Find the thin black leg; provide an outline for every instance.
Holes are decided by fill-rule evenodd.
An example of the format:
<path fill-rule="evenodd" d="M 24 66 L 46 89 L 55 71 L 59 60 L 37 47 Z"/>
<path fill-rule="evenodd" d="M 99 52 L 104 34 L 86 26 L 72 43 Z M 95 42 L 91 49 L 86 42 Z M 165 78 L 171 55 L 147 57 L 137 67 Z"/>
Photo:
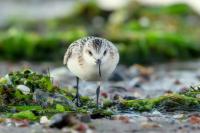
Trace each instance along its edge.
<path fill-rule="evenodd" d="M 99 85 L 96 90 L 96 99 L 97 109 L 99 106 L 99 99 L 100 89 L 100 85 Z"/>
<path fill-rule="evenodd" d="M 76 77 L 76 88 L 75 86 L 76 90 L 76 95 L 73 100 L 73 101 L 76 100 L 76 104 L 79 108 L 80 104 L 80 100 L 79 89 L 79 79 L 80 78 Z"/>

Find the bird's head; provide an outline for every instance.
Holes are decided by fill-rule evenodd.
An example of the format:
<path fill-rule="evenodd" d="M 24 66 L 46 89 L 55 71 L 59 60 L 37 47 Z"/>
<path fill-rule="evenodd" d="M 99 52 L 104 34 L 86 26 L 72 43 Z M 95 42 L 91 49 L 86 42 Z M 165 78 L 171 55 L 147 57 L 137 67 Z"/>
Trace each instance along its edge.
<path fill-rule="evenodd" d="M 108 42 L 104 39 L 95 37 L 93 38 L 88 40 L 85 45 L 83 51 L 83 57 L 88 64 L 95 65 L 105 64 L 109 59 L 109 49 L 107 44 Z"/>
<path fill-rule="evenodd" d="M 110 42 L 104 39 L 96 37 L 89 39 L 86 43 L 83 50 L 83 57 L 88 64 L 97 67 L 99 72 L 99 76 L 101 77 L 101 67 L 102 65 L 107 63 L 108 62 L 110 57 L 110 53 L 108 43 L 110 43 Z"/>

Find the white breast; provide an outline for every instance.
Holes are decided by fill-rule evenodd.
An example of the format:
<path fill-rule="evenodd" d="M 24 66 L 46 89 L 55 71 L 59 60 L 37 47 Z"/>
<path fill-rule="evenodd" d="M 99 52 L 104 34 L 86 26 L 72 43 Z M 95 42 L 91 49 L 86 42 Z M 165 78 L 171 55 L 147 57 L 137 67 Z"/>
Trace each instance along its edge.
<path fill-rule="evenodd" d="M 80 65 L 78 61 L 78 58 L 74 57 L 76 58 L 70 58 L 68 61 L 67 65 L 69 69 L 72 73 L 78 77 L 83 80 L 90 81 L 98 81 L 100 80 L 98 66 L 96 65 L 92 65 L 84 63 L 82 64 L 84 65 Z M 119 57 L 118 57 L 114 58 L 114 59 L 104 63 L 104 64 L 101 65 L 101 80 L 105 80 L 109 78 L 109 77 L 115 69 L 119 59 Z"/>

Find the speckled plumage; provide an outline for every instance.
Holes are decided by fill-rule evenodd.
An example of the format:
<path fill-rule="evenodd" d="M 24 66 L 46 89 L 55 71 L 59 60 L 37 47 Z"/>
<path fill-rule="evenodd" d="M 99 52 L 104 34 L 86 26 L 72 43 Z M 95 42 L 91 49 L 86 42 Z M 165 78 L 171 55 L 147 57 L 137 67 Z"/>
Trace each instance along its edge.
<path fill-rule="evenodd" d="M 90 37 L 85 37 L 78 40 L 72 43 L 68 48 L 64 56 L 64 58 L 63 62 L 73 74 L 83 80 L 96 81 L 100 80 L 98 70 L 98 68 L 96 64 L 96 60 L 99 59 L 102 61 L 101 66 L 102 75 L 101 80 L 104 80 L 108 78 L 117 66 L 119 60 L 119 56 L 117 48 L 109 41 L 105 39 L 97 37 L 89 36 Z"/>

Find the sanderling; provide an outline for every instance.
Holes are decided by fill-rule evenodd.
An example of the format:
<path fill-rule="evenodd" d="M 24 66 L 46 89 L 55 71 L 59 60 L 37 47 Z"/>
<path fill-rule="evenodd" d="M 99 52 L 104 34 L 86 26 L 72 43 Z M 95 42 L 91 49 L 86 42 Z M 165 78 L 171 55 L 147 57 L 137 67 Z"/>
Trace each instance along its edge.
<path fill-rule="evenodd" d="M 96 90 L 97 103 L 97 107 L 99 102 L 100 84 L 102 80 L 105 80 L 109 78 L 109 77 L 115 69 L 119 61 L 119 55 L 118 50 L 113 43 L 105 39 L 97 37 L 89 36 L 90 37 L 85 37 L 78 40 L 72 43 L 68 48 L 64 56 L 64 58 L 63 62 L 68 68 L 76 77 L 76 87 L 77 91 L 75 97 L 77 106 L 81 105 L 80 104 L 79 91 L 79 78 L 83 80 L 90 81 L 98 81 L 99 84 Z"/>

